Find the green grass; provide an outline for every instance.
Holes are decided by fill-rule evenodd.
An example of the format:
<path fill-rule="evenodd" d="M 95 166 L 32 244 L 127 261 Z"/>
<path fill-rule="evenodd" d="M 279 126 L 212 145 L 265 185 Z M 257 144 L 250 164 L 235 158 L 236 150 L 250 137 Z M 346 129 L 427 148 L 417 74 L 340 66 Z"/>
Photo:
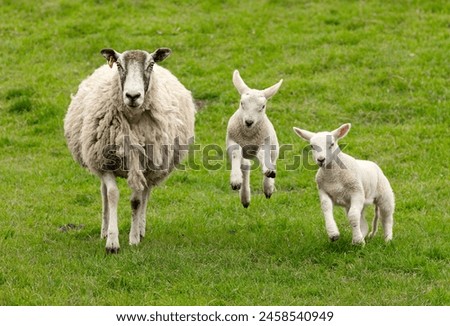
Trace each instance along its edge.
<path fill-rule="evenodd" d="M 450 305 L 449 150 L 450 4 L 446 1 L 190 1 L 55 1 L 1 1 L 0 25 L 0 305 Z M 278 162 L 277 191 L 269 201 L 262 194 L 260 172 L 252 174 L 253 201 L 248 209 L 242 208 L 237 193 L 230 191 L 228 169 L 176 171 L 165 183 L 153 191 L 148 210 L 148 236 L 137 248 L 127 245 L 131 213 L 126 182 L 120 181 L 121 197 L 119 212 L 121 251 L 119 255 L 106 255 L 100 235 L 101 205 L 98 180 L 76 164 L 67 150 L 62 128 L 67 106 L 80 81 L 105 61 L 98 52 L 103 48 L 152 50 L 165 46 L 174 52 L 162 65 L 170 69 L 203 105 L 196 120 L 196 141 L 203 149 L 208 143 L 224 146 L 226 123 L 238 104 L 238 95 L 231 82 L 232 71 L 237 68 L 251 87 L 263 88 L 285 79 L 279 93 L 269 103 L 268 112 L 282 144 L 293 144 L 293 150 Z M 312 130 L 332 130 L 347 121 L 354 125 L 345 140 L 346 152 L 359 158 L 377 161 L 390 180 L 397 198 L 393 243 L 385 245 L 380 234 L 363 248 L 351 246 L 351 231 L 342 210 L 334 210 L 342 238 L 336 243 L 328 243 L 314 181 L 315 170 L 301 167 L 289 172 L 286 167 L 305 145 L 291 130 L 294 125 Z M 194 158 L 201 163 L 201 152 Z"/>

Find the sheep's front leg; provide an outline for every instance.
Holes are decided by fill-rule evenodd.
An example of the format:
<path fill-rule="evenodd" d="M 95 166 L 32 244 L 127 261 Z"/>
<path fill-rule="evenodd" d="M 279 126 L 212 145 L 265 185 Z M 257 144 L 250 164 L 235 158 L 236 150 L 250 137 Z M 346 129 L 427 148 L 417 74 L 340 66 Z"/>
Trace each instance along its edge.
<path fill-rule="evenodd" d="M 143 192 L 142 197 L 142 202 L 141 215 L 139 225 L 140 235 L 141 239 L 145 237 L 146 231 L 146 219 L 147 205 L 150 194 L 151 189 L 150 187 L 146 187 Z"/>
<path fill-rule="evenodd" d="M 117 186 L 115 176 L 111 173 L 105 173 L 101 178 L 106 191 L 108 219 L 107 234 L 106 251 L 109 253 L 118 253 L 120 248 L 118 234 L 119 236 L 118 225 L 117 210 L 119 198 L 119 190 Z"/>
<path fill-rule="evenodd" d="M 146 186 L 143 191 L 133 190 L 132 195 L 130 200 L 132 211 L 131 229 L 129 236 L 129 241 L 130 245 L 135 245 L 139 244 L 141 239 L 145 236 L 146 216 L 146 210 L 150 188 Z"/>
<path fill-rule="evenodd" d="M 275 190 L 275 179 L 271 177 L 269 177 L 265 175 L 264 178 L 263 183 L 263 187 L 264 193 L 267 199 L 270 199 L 272 194 Z M 279 152 L 278 151 L 278 147 L 279 149 L 278 143 L 276 143 L 271 145 L 270 152 L 271 161 L 275 167 L 278 156 Z"/>
<path fill-rule="evenodd" d="M 357 244 L 364 245 L 365 243 L 364 237 L 361 231 L 361 226 L 360 222 L 361 222 L 362 213 L 364 206 L 364 199 L 359 196 L 354 196 L 352 198 L 350 207 L 348 211 L 348 218 L 352 228 L 352 243 Z"/>
<path fill-rule="evenodd" d="M 246 208 L 250 205 L 250 200 L 251 196 L 250 191 L 250 175 L 251 165 L 249 160 L 247 159 L 243 159 L 243 162 L 241 168 L 242 172 L 243 180 L 242 186 L 240 190 L 240 196 L 242 205 Z"/>
<path fill-rule="evenodd" d="M 109 221 L 109 215 L 107 190 L 106 185 L 102 179 L 100 190 L 101 188 L 102 202 L 102 221 L 101 234 L 101 238 L 103 239 L 107 238 Z"/>
<path fill-rule="evenodd" d="M 325 220 L 325 225 L 328 236 L 331 241 L 335 241 L 339 239 L 340 235 L 339 231 L 333 216 L 333 204 L 332 200 L 325 191 L 319 189 L 319 195 L 321 207 Z"/>
<path fill-rule="evenodd" d="M 243 161 L 242 154 L 242 150 L 241 146 L 232 140 L 227 140 L 227 151 L 229 156 L 231 160 L 231 166 L 230 185 L 233 190 L 238 190 L 242 187 L 243 178 L 241 169 L 242 159 Z"/>

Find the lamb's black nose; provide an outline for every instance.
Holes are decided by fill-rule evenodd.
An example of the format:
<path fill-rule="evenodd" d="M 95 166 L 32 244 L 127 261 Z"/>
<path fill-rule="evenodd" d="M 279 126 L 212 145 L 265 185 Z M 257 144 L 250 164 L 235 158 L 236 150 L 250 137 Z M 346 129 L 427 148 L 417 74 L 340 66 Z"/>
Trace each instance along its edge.
<path fill-rule="evenodd" d="M 253 126 L 251 125 L 255 122 L 252 120 L 245 120 L 245 123 L 247 127 Z"/>
<path fill-rule="evenodd" d="M 319 164 L 319 165 L 323 165 L 324 161 L 325 163 L 325 158 L 318 158 L 317 160 Z"/>

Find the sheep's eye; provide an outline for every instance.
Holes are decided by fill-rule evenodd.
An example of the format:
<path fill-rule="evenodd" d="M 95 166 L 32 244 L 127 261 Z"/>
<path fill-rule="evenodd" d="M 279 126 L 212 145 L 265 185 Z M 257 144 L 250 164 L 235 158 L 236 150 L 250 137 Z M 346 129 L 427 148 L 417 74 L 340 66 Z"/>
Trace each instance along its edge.
<path fill-rule="evenodd" d="M 334 141 L 333 144 L 332 142 L 329 148 L 331 148 L 335 145 Z"/>
<path fill-rule="evenodd" d="M 151 62 L 147 68 L 147 70 L 152 70 L 154 65 L 154 62 Z"/>
<path fill-rule="evenodd" d="M 241 100 L 240 104 L 242 108 L 244 108 L 244 104 Z"/>
<path fill-rule="evenodd" d="M 261 111 L 265 109 L 266 107 L 266 105 L 263 105 L 260 110 Z"/>

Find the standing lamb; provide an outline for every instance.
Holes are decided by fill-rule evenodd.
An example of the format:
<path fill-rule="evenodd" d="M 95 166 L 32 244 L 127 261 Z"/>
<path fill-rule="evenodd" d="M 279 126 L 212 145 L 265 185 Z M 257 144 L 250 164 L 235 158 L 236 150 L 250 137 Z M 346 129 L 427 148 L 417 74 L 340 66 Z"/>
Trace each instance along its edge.
<path fill-rule="evenodd" d="M 393 192 L 389 182 L 378 165 L 373 162 L 364 160 L 358 160 L 342 152 L 336 142 L 340 139 L 345 137 L 351 126 L 348 122 L 332 132 L 323 132 L 315 133 L 294 127 L 294 131 L 302 138 L 310 143 L 314 160 L 319 166 L 316 178 L 322 210 L 325 218 L 326 230 L 331 241 L 337 240 L 340 235 L 333 216 L 333 205 L 344 206 L 352 228 L 352 243 L 364 245 L 366 236 L 368 232 L 368 226 L 364 214 L 365 205 L 375 204 L 375 216 L 369 238 L 373 237 L 377 230 L 377 223 L 380 216 L 384 231 L 384 237 L 386 242 L 392 241 L 393 215 L 395 204 Z"/>
<path fill-rule="evenodd" d="M 250 205 L 250 173 L 251 165 L 249 159 L 256 157 L 261 165 L 264 176 L 263 187 L 266 198 L 270 198 L 275 189 L 274 182 L 275 184 L 276 169 L 275 165 L 279 152 L 279 146 L 275 130 L 272 124 L 266 114 L 266 104 L 268 99 L 275 95 L 281 85 L 283 80 L 272 86 L 263 90 L 250 89 L 241 78 L 238 70 L 235 70 L 233 76 L 233 83 L 241 96 L 239 108 L 233 115 L 228 122 L 226 143 L 228 154 L 231 160 L 232 167 L 230 181 L 231 186 L 233 190 L 240 190 L 240 196 L 242 205 L 246 208 Z"/>
<path fill-rule="evenodd" d="M 119 53 L 112 49 L 102 49 L 101 54 L 106 58 L 108 65 L 102 66 L 80 84 L 78 91 L 72 98 L 64 123 L 65 136 L 70 150 L 75 160 L 101 179 L 101 190 L 103 207 L 101 237 L 106 239 L 106 252 L 117 253 L 119 249 L 117 211 L 119 196 L 119 190 L 116 183 L 116 177 L 127 178 L 128 184 L 132 191 L 131 200 L 132 216 L 129 243 L 136 246 L 145 235 L 146 219 L 146 207 L 151 188 L 157 185 L 167 177 L 185 153 L 178 150 L 193 141 L 194 133 L 195 108 L 191 94 L 169 71 L 156 64 L 169 56 L 172 50 L 165 48 L 160 48 L 152 53 L 136 50 Z"/>

